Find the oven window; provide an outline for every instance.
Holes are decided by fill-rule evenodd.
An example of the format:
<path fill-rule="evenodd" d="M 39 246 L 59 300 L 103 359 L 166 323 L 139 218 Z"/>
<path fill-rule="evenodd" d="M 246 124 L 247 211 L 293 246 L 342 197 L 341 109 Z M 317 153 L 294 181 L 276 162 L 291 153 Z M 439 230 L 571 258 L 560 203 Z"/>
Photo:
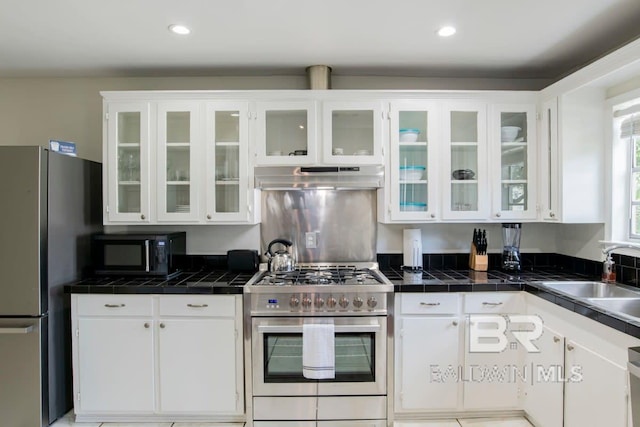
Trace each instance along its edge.
<path fill-rule="evenodd" d="M 302 334 L 296 333 L 264 333 L 264 383 L 309 382 L 375 382 L 375 333 L 335 333 L 335 379 L 327 380 L 321 380 L 307 379 L 303 377 L 302 356 Z"/>

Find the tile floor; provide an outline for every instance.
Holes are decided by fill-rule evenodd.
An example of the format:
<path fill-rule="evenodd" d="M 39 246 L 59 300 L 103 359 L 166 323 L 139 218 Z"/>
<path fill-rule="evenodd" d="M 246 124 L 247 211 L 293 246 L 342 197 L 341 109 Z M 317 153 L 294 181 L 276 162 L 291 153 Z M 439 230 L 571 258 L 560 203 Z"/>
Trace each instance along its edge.
<path fill-rule="evenodd" d="M 469 419 L 447 420 L 413 421 L 398 421 L 394 423 L 394 427 L 533 427 L 528 421 L 520 417 L 508 418 L 483 418 Z M 242 423 L 179 423 L 92 423 L 77 423 L 73 421 L 74 417 L 72 411 L 56 422 L 50 427 L 242 427 Z"/>

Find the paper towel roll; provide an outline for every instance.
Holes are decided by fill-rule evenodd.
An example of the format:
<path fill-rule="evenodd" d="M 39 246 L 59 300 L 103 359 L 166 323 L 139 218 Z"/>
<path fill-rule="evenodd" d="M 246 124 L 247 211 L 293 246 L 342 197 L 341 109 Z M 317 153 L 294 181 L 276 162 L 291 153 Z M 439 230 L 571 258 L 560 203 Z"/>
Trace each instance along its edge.
<path fill-rule="evenodd" d="M 422 269 L 423 265 L 422 258 L 422 244 L 421 229 L 403 229 L 403 266 L 408 268 L 417 269 Z"/>

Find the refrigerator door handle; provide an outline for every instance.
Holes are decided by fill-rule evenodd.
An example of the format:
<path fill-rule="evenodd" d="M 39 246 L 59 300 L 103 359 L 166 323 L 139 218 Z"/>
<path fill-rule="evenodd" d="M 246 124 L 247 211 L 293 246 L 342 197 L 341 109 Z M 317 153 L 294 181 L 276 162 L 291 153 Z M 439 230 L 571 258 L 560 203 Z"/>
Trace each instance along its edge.
<path fill-rule="evenodd" d="M 18 327 L 0 327 L 0 334 L 26 334 L 30 333 L 34 331 L 34 326 L 32 325 L 28 325 L 30 326 Z"/>
<path fill-rule="evenodd" d="M 150 242 L 149 240 L 145 240 L 145 271 L 148 272 L 150 271 Z"/>

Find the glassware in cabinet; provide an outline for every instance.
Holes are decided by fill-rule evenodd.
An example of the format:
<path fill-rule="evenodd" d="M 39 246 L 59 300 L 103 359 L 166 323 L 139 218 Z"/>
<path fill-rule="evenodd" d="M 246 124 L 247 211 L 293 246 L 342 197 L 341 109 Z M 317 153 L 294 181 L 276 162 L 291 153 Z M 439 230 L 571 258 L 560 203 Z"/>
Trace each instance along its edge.
<path fill-rule="evenodd" d="M 114 103 L 106 103 L 107 137 L 106 181 L 108 189 L 105 203 L 106 221 L 111 222 L 149 222 L 149 187 L 148 172 L 149 164 L 148 160 L 149 146 L 149 105 L 145 103 Z"/>

